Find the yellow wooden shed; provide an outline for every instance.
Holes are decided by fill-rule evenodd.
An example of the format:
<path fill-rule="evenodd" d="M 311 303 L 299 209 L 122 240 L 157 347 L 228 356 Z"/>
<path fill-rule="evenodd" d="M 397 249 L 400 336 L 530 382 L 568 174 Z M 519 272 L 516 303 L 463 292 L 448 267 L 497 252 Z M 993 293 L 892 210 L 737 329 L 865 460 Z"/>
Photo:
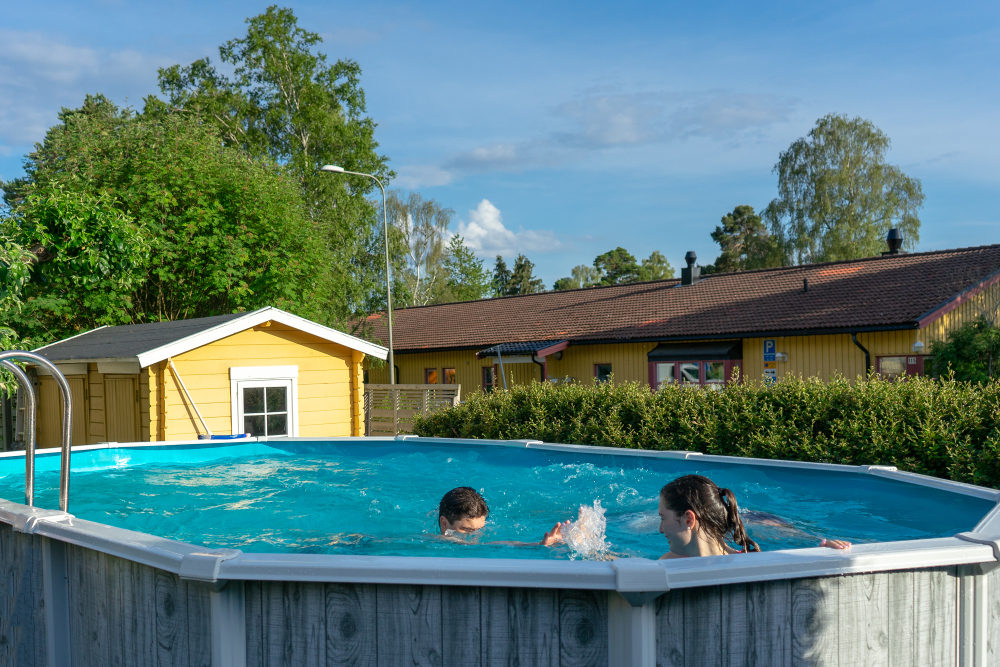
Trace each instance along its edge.
<path fill-rule="evenodd" d="M 73 445 L 119 442 L 185 440 L 201 436 L 247 433 L 256 436 L 347 436 L 364 434 L 363 365 L 366 354 L 384 360 L 388 353 L 385 348 L 269 306 L 253 312 L 177 321 L 99 328 L 35 350 L 57 365 L 67 378 L 73 395 Z M 37 441 L 40 447 L 58 447 L 61 427 L 61 401 L 56 381 L 41 368 L 35 367 L 36 387 L 39 399 Z"/>

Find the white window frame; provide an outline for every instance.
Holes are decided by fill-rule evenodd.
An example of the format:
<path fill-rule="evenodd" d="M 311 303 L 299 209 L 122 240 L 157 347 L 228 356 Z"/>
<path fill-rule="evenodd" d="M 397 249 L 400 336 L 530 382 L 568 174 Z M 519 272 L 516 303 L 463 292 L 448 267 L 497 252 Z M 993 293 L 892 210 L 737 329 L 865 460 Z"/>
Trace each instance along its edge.
<path fill-rule="evenodd" d="M 259 366 L 255 367 L 230 367 L 232 434 L 243 433 L 242 388 L 277 386 L 290 387 L 288 399 L 288 437 L 298 437 L 299 427 L 297 380 L 298 376 L 298 366 Z"/>

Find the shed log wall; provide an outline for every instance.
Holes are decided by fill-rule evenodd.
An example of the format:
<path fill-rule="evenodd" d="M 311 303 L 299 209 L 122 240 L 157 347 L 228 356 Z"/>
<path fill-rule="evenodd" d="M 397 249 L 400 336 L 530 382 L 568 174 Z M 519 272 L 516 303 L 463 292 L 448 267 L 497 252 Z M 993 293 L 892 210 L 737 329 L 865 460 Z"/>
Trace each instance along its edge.
<path fill-rule="evenodd" d="M 212 433 L 230 434 L 232 429 L 229 367 L 290 365 L 298 365 L 298 436 L 354 436 L 351 400 L 351 375 L 354 363 L 352 350 L 274 322 L 269 327 L 258 326 L 174 357 L 173 362 Z M 191 439 L 197 437 L 200 424 L 196 415 L 187 402 L 172 373 L 167 370 L 164 381 L 166 413 L 163 426 L 166 440 Z"/>

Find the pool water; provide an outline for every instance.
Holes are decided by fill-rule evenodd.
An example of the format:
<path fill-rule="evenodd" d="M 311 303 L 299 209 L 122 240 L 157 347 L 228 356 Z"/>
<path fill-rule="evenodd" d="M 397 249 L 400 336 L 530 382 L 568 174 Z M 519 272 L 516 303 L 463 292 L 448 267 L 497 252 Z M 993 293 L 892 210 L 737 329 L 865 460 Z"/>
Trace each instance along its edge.
<path fill-rule="evenodd" d="M 424 444 L 391 441 L 291 442 L 216 446 L 174 446 L 94 450 L 74 453 L 69 512 L 80 518 L 196 544 L 255 552 L 572 559 L 581 555 L 564 545 L 551 548 L 490 543 L 503 541 L 536 542 L 558 521 L 576 518 L 580 505 L 592 506 L 597 499 L 606 511 L 606 538 L 612 553 L 656 558 L 669 549 L 665 538 L 658 533 L 657 500 L 659 489 L 672 478 L 691 473 L 703 474 L 734 491 L 743 510 L 774 514 L 791 524 L 787 528 L 748 523 L 748 533 L 766 550 L 815 546 L 822 535 L 860 543 L 948 536 L 970 529 L 993 507 L 990 501 L 869 476 L 790 468 L 485 446 Z M 492 510 L 485 529 L 467 543 L 444 540 L 437 535 L 437 505 L 443 493 L 456 486 L 473 486 L 483 494 Z M 37 459 L 36 506 L 57 507 L 58 456 L 46 455 Z M 23 460 L 0 460 L 0 497 L 23 502 Z"/>

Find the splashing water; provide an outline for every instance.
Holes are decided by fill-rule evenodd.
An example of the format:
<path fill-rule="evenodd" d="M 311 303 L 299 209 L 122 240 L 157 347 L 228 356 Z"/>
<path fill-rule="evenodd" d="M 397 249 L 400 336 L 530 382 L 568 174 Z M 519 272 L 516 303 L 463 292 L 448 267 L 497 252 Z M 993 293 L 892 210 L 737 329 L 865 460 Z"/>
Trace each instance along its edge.
<path fill-rule="evenodd" d="M 606 522 L 605 515 L 606 509 L 601 506 L 600 500 L 596 499 L 592 507 L 581 505 L 579 509 L 578 519 L 563 531 L 564 541 L 571 550 L 571 558 L 577 557 L 588 560 L 600 560 L 607 556 L 610 546 L 606 539 Z"/>

